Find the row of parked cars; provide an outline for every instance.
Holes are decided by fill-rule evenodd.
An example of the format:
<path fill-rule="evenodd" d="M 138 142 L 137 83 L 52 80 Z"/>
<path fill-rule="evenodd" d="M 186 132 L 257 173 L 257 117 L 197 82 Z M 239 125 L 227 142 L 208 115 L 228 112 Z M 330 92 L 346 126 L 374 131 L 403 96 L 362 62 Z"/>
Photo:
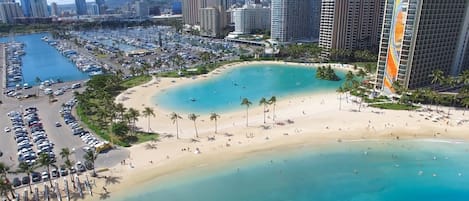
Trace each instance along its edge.
<path fill-rule="evenodd" d="M 79 136 L 83 142 L 85 142 L 88 146 L 84 147 L 85 151 L 87 151 L 91 149 L 95 150 L 98 152 L 100 152 L 112 147 L 111 146 L 110 143 L 106 141 L 102 141 L 94 136 L 93 134 L 86 130 L 82 128 L 75 118 L 72 114 L 72 109 L 78 101 L 75 98 L 68 101 L 64 104 L 63 105 L 59 113 L 63 116 L 64 120 L 64 121 L 72 130 L 72 134 L 76 136 Z"/>
<path fill-rule="evenodd" d="M 21 179 L 18 177 L 13 178 L 12 183 L 14 187 L 18 187 L 22 185 L 26 185 L 32 183 L 44 182 L 50 180 L 48 179 L 53 179 L 61 177 L 64 177 L 70 174 L 82 173 L 88 170 L 92 170 L 92 165 L 87 163 L 83 164 L 81 162 L 77 162 L 74 167 L 72 167 L 68 170 L 64 167 L 57 168 L 53 168 L 50 173 L 46 171 L 41 172 L 32 172 L 30 178 L 29 176 L 25 176 L 21 177 Z"/>
<path fill-rule="evenodd" d="M 37 113 L 37 108 L 33 107 L 29 107 L 25 109 L 24 115 L 22 112 L 14 111 L 9 112 L 8 115 L 12 124 L 12 130 L 15 134 L 13 136 L 17 144 L 18 158 L 18 162 L 24 162 L 30 165 L 34 165 L 38 156 L 43 153 L 47 154 L 54 162 L 56 157 L 53 151 L 54 144 L 47 138 L 47 135 L 44 130 Z M 30 129 L 31 135 L 29 135 L 28 128 Z"/>

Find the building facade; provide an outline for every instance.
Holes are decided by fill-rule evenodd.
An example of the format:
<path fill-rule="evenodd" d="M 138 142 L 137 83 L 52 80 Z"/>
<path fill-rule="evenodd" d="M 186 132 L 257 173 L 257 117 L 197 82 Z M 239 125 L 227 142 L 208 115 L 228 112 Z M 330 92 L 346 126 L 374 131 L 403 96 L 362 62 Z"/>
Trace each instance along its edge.
<path fill-rule="evenodd" d="M 31 0 L 21 0 L 20 3 L 21 1 L 21 6 L 23 13 L 25 17 L 31 17 L 32 15 Z"/>
<path fill-rule="evenodd" d="M 47 7 L 47 1 L 45 0 L 30 0 L 31 4 L 31 17 L 35 17 L 37 18 L 44 17 L 48 17 L 49 15 Z"/>
<path fill-rule="evenodd" d="M 60 15 L 57 3 L 56 2 L 52 2 L 51 5 L 51 16 L 58 16 Z"/>
<path fill-rule="evenodd" d="M 182 8 L 183 22 L 186 24 L 191 25 L 195 25 L 199 24 L 199 9 L 202 8 L 202 4 L 201 6 L 202 1 L 200 0 L 183 0 L 182 3 Z"/>
<path fill-rule="evenodd" d="M 204 36 L 214 37 L 218 37 L 221 32 L 220 21 L 221 19 L 220 14 L 218 9 L 213 7 L 209 7 L 207 8 L 203 8 L 199 9 L 200 25 L 200 34 Z"/>
<path fill-rule="evenodd" d="M 265 8 L 258 4 L 248 4 L 241 8 L 237 8 L 232 10 L 233 21 L 235 25 L 235 30 L 232 34 L 248 34 L 252 33 L 257 30 L 269 30 L 270 28 L 271 17 L 270 16 L 270 8 Z"/>
<path fill-rule="evenodd" d="M 439 70 L 443 71 L 445 75 L 456 75 L 465 69 L 469 69 L 467 63 L 469 59 L 468 47 L 469 23 L 469 4 L 468 0 L 454 0 L 450 1 L 430 0 L 396 0 L 394 1 L 387 1 L 386 4 L 380 48 L 376 82 L 376 88 L 387 94 L 394 93 L 393 83 L 399 81 L 404 87 L 413 89 L 430 85 L 432 79 L 430 76 L 434 70 Z"/>
<path fill-rule="evenodd" d="M 281 43 L 285 43 L 307 41 L 312 41 L 313 39 L 312 17 L 311 17 L 313 13 L 311 8 L 312 0 L 272 0 L 271 9 L 271 38 L 276 41 Z"/>
<path fill-rule="evenodd" d="M 15 23 L 15 18 L 22 17 L 24 17 L 23 13 L 19 4 L 18 3 L 8 2 L 3 2 L 5 3 L 0 3 L 0 22 L 10 24 Z"/>
<path fill-rule="evenodd" d="M 331 50 L 336 49 L 353 51 L 354 50 L 372 50 L 377 51 L 379 44 L 380 35 L 384 11 L 385 0 L 322 0 L 320 30 L 319 45 L 323 50 L 321 57 L 326 60 L 330 56 Z"/>
<path fill-rule="evenodd" d="M 95 0 L 96 5 L 97 3 L 99 15 L 105 14 L 105 6 L 106 8 L 105 4 L 105 0 Z"/>
<path fill-rule="evenodd" d="M 182 14 L 182 2 L 178 1 L 174 2 L 172 4 L 172 14 Z"/>
<path fill-rule="evenodd" d="M 86 0 L 75 0 L 76 12 L 77 15 L 87 15 L 87 9 Z"/>
<path fill-rule="evenodd" d="M 148 4 L 142 1 L 137 1 L 136 0 L 135 5 L 136 16 L 141 17 L 145 17 L 149 16 L 149 8 Z"/>

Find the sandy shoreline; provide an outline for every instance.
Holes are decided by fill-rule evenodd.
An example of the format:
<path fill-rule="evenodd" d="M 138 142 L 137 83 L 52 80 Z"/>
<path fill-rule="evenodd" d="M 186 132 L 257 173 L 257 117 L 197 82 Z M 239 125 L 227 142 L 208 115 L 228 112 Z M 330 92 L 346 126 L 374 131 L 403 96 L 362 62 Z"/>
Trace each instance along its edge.
<path fill-rule="evenodd" d="M 165 175 L 201 166 L 211 166 L 239 159 L 257 152 L 322 144 L 334 144 L 349 140 L 367 140 L 432 139 L 465 140 L 469 138 L 463 134 L 469 129 L 468 123 L 457 125 L 457 121 L 463 119 L 469 119 L 469 115 L 463 116 L 463 111 L 451 111 L 450 120 L 444 119 L 437 122 L 432 122 L 432 118 L 441 114 L 425 112 L 391 111 L 365 107 L 358 112 L 358 105 L 353 103 L 350 97 L 342 96 L 342 110 L 339 110 L 339 96 L 334 92 L 329 92 L 309 95 L 305 94 L 284 100 L 278 100 L 276 107 L 276 123 L 272 119 L 272 108 L 269 108 L 267 123 L 263 124 L 263 108 L 253 104 L 249 111 L 249 128 L 245 124 L 245 110 L 221 113 L 218 123 L 218 134 L 214 134 L 214 122 L 210 121 L 208 114 L 200 116 L 197 122 L 200 138 L 194 143 L 194 126 L 192 121 L 186 119 L 187 114 L 179 114 L 185 119 L 179 120 L 180 135 L 181 139 L 177 140 L 173 137 L 162 137 L 159 142 L 152 142 L 139 145 L 129 148 L 131 154 L 125 165 L 110 167 L 110 171 L 100 174 L 110 177 L 119 177 L 119 183 L 106 186 L 107 191 L 111 192 L 111 198 L 124 192 L 129 192 L 143 183 Z M 146 84 L 130 89 L 117 97 L 116 102 L 122 102 L 125 107 L 132 107 L 141 111 L 144 107 L 151 106 L 155 111 L 156 117 L 151 118 L 151 130 L 167 135 L 171 134 L 175 136 L 176 128 L 172 123 L 168 116 L 171 112 L 152 104 L 151 98 L 156 92 L 173 87 L 208 79 L 227 70 L 241 65 L 231 65 L 216 70 L 205 76 L 200 76 L 196 79 L 184 78 L 164 78 L 154 79 Z M 97 179 L 96 193 L 103 193 L 104 179 Z M 142 117 L 136 125 L 143 130 L 147 130 L 147 119 Z M 278 63 L 283 64 L 286 62 L 254 62 L 258 63 Z M 95 196 L 88 199 L 97 200 L 99 196 Z M 198 148 L 201 154 L 193 153 Z"/>

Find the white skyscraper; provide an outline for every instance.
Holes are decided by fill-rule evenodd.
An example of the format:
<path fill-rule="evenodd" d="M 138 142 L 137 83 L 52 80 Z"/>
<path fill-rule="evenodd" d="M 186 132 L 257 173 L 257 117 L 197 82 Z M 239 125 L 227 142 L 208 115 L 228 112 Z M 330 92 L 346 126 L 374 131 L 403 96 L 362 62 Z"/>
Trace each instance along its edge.
<path fill-rule="evenodd" d="M 265 8 L 258 4 L 248 4 L 241 8 L 237 8 L 233 10 L 233 21 L 235 25 L 235 30 L 232 34 L 247 34 L 251 33 L 256 30 L 270 30 L 270 20 L 271 22 L 270 13 L 270 8 Z"/>

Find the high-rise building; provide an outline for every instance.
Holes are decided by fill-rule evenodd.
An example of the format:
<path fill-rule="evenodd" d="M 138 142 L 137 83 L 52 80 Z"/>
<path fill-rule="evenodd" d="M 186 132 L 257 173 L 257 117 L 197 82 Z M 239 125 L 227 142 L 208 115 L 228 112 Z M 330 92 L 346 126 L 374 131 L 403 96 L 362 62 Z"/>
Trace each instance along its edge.
<path fill-rule="evenodd" d="M 141 17 L 147 17 L 149 14 L 149 9 L 148 4 L 142 1 L 136 1 L 135 4 L 136 16 Z"/>
<path fill-rule="evenodd" d="M 196 25 L 199 24 L 199 9 L 202 8 L 201 4 L 201 0 L 183 0 L 182 3 L 182 8 L 183 22 L 186 24 L 192 25 Z"/>
<path fill-rule="evenodd" d="M 31 17 L 48 17 L 49 15 L 47 7 L 47 1 L 45 0 L 30 0 L 31 6 Z"/>
<path fill-rule="evenodd" d="M 21 6 L 23 13 L 25 17 L 31 17 L 32 15 L 31 1 L 29 0 L 21 0 L 20 3 L 21 1 Z"/>
<path fill-rule="evenodd" d="M 377 51 L 379 45 L 379 41 L 382 24 L 383 12 L 385 0 L 322 0 L 319 46 L 324 49 L 321 56 L 326 60 L 330 55 L 331 50 L 336 49 L 353 51 L 354 50 L 372 50 Z"/>
<path fill-rule="evenodd" d="M 99 11 L 99 15 L 101 15 L 105 13 L 105 0 L 95 0 L 96 5 L 97 4 Z"/>
<path fill-rule="evenodd" d="M 282 43 L 286 43 L 304 41 L 312 41 L 313 39 L 312 17 L 313 13 L 311 9 L 312 0 L 272 0 L 271 9 L 271 38 L 276 41 Z"/>
<path fill-rule="evenodd" d="M 88 15 L 99 15 L 99 8 L 98 4 L 94 3 L 88 3 L 87 6 Z"/>
<path fill-rule="evenodd" d="M 270 24 L 271 20 L 270 15 L 270 8 L 263 7 L 259 4 L 247 4 L 241 8 L 236 8 L 232 10 L 233 16 L 233 21 L 235 25 L 235 30 L 232 34 L 249 34 L 256 30 L 270 30 Z"/>
<path fill-rule="evenodd" d="M 87 15 L 87 9 L 86 0 L 75 0 L 76 12 L 77 15 Z"/>
<path fill-rule="evenodd" d="M 15 18 L 22 17 L 24 16 L 19 4 L 18 3 L 8 2 L 2 2 L 4 3 L 0 3 L 0 22 L 10 24 L 15 22 Z"/>
<path fill-rule="evenodd" d="M 51 4 L 51 15 L 54 16 L 59 16 L 59 12 L 58 8 L 57 3 L 53 2 Z"/>
<path fill-rule="evenodd" d="M 200 25 L 200 34 L 204 36 L 217 37 L 221 32 L 220 22 L 221 18 L 220 15 L 219 10 L 213 7 L 209 7 L 207 8 L 203 8 L 199 9 Z"/>
<path fill-rule="evenodd" d="M 456 75 L 465 69 L 469 69 L 469 65 L 466 63 L 469 59 L 468 41 L 469 37 L 469 2 L 466 0 L 453 0 L 449 1 L 433 0 L 397 0 L 386 2 L 379 56 L 376 83 L 376 88 L 388 94 L 394 92 L 393 83 L 399 81 L 404 87 L 413 89 L 430 85 L 432 79 L 430 76 L 434 70 L 439 70 L 443 71 L 445 75 Z"/>

